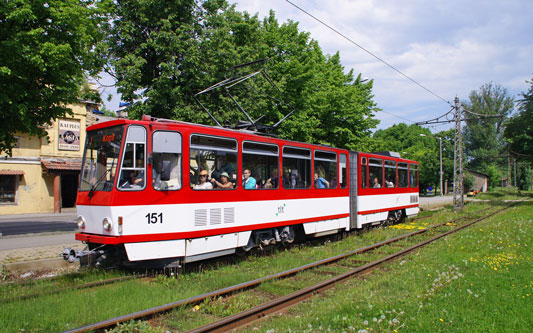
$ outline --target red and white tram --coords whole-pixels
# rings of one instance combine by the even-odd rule
[[[142,121],[115,120],[88,127],[77,202],[79,232],[75,238],[88,244],[88,250],[81,253],[65,250],[65,258],[82,257],[82,263],[90,262],[98,264],[108,259],[124,265],[168,265],[195,261],[276,243],[289,243],[298,238],[314,237],[357,229],[389,220],[397,221],[418,213],[418,166],[416,162],[385,154],[371,154],[278,139],[247,132],[167,120],[155,119],[145,116]]]

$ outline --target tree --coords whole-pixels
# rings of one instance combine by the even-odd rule
[[[507,90],[498,84],[489,83],[480,87],[479,91],[472,91],[469,96],[469,100],[462,102],[466,112],[465,115],[467,119],[463,134],[468,168],[485,173],[490,165],[494,165],[494,159],[505,151],[505,143],[503,135],[503,125],[506,120],[514,108],[514,102]]]
[[[523,163],[519,163],[518,184],[518,188],[521,190],[530,190],[532,185],[532,170],[530,165],[528,164]]]
[[[510,150],[521,159],[531,161],[533,161],[533,79],[530,81],[525,81],[532,84],[527,92],[522,92],[522,98],[518,102],[518,113],[513,116],[508,122],[505,129],[504,134],[510,145]]]
[[[87,74],[92,75],[99,72],[103,63],[99,49],[95,47],[102,36],[100,29],[106,22],[106,13],[108,0],[54,0],[48,1],[26,0],[3,1],[0,7],[0,110],[0,152],[10,153],[16,142],[15,133],[25,133],[42,137],[46,135],[43,125],[52,123],[54,119],[71,112],[65,105],[76,101]]]
[[[372,99],[372,81],[365,83],[351,71],[346,74],[340,62],[340,55],[325,56],[316,41],[311,39],[309,34],[298,31],[298,24],[292,21],[279,25],[273,12],[264,19],[237,11],[224,0],[210,0],[198,1],[188,0],[169,2],[165,1],[125,0],[117,3],[112,26],[106,44],[110,51],[111,69],[123,99],[131,103],[129,114],[138,118],[143,114],[198,123],[213,124],[209,116],[198,107],[193,98],[194,94],[224,79],[230,67],[263,59],[269,59],[266,67],[274,85],[266,80],[256,80],[249,84],[232,87],[230,92],[254,120],[264,115],[263,124],[274,124],[294,108],[295,113],[281,125],[277,135],[283,138],[356,149],[378,122],[372,114],[378,110]],[[234,124],[242,115],[222,89],[199,97],[221,124]],[[256,91],[267,93],[275,99],[269,99]]]

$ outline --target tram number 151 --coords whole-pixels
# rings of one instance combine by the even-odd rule
[[[145,217],[147,220],[148,224],[155,224],[159,222],[159,223],[163,223],[163,213],[149,213],[145,215]]]

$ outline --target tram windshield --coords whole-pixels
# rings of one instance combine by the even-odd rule
[[[124,125],[111,127],[87,132],[87,137],[81,173],[80,191],[90,191],[92,194],[95,191],[109,191],[113,188],[116,172],[118,168],[118,161],[124,130]]]

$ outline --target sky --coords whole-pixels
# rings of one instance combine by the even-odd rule
[[[451,107],[446,101],[452,103],[456,95],[461,100],[467,100],[470,92],[489,82],[499,84],[508,90],[509,94],[516,98],[531,86],[525,81],[533,79],[533,1],[529,0],[473,0],[469,1],[449,0],[424,1],[420,0],[290,0],[295,4],[338,31],[434,93],[430,93],[412,82],[380,61],[284,0],[229,0],[238,10],[264,17],[273,9],[280,24],[291,20],[299,23],[299,30],[311,33],[311,38],[316,39],[325,54],[339,53],[346,72],[353,69],[356,74],[361,73],[362,77],[374,80],[374,100],[383,111],[375,115],[380,121],[377,129],[384,129],[401,122],[409,124],[432,119],[448,112]],[[449,129],[451,125],[439,125],[428,127],[433,132]],[[116,110],[119,99],[116,95],[111,103],[106,103],[109,109]]]

